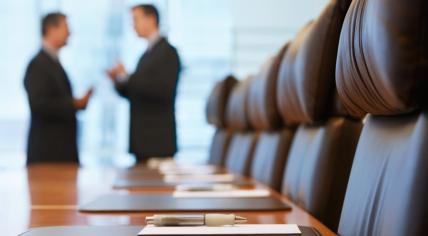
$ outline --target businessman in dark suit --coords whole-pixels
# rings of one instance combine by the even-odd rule
[[[180,67],[180,62],[178,54],[175,48],[169,44],[166,38],[159,35],[159,15],[157,10],[153,5],[145,4],[133,7],[132,9],[134,28],[138,36],[148,40],[148,48],[139,61],[136,69],[134,73],[128,75],[123,65],[120,63],[108,71],[109,77],[113,80],[116,89],[119,94],[130,101],[131,114],[130,115],[130,152],[134,154],[137,158],[137,162],[144,162],[151,157],[173,157],[177,150],[175,111],[175,101],[177,84],[179,79]]]
[[[28,139],[27,154],[27,164],[42,162],[78,162],[78,153],[76,141],[76,111],[85,109],[93,90],[89,90],[84,97],[77,99],[73,98],[70,82],[65,71],[61,65],[58,56],[59,50],[66,45],[70,34],[65,15],[61,13],[52,13],[45,16],[42,20],[42,28],[43,44],[42,48],[30,62],[25,74],[24,83],[28,97],[31,113],[31,121]]]

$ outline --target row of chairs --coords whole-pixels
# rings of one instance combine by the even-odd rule
[[[421,235],[428,211],[426,201],[428,186],[428,122],[424,109],[427,103],[426,94],[428,69],[427,36],[428,28],[424,21],[428,4],[416,4],[409,6],[405,1],[363,0],[331,0],[319,16],[304,27],[291,42],[286,43],[274,57],[264,64],[257,74],[240,81],[231,75],[217,84],[210,95],[207,105],[207,119],[216,129],[210,152],[209,164],[225,166],[229,171],[252,177],[278,191],[319,219],[326,225],[342,235]]]

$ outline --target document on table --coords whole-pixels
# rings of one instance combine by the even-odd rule
[[[254,189],[250,190],[241,190],[219,191],[174,191],[173,196],[173,197],[178,198],[242,198],[255,197],[253,198],[261,197],[265,197],[270,196],[270,192],[268,190],[264,189]]]
[[[192,169],[182,169],[168,170],[160,171],[161,174],[166,175],[203,175],[207,175],[214,174],[218,172],[216,169],[201,169],[196,168]]]
[[[168,227],[170,226],[162,227],[149,225],[143,228],[138,235],[140,236],[149,235],[301,235],[301,231],[296,224],[242,224],[244,225],[224,226],[218,227],[198,226],[182,227],[184,226],[174,227]]]
[[[177,191],[195,191],[199,192],[204,191],[227,191],[236,190],[240,187],[238,187],[236,185],[224,183],[199,183],[201,184],[196,183],[190,184],[192,183],[188,184],[180,184],[175,187],[176,192]]]
[[[158,169],[162,173],[172,171],[213,171],[218,170],[218,167],[217,166],[209,165],[198,165],[180,164],[161,164]]]
[[[207,182],[231,182],[235,180],[235,175],[231,174],[216,174],[210,175],[200,174],[197,174],[193,175],[165,175],[164,177],[164,181],[168,183],[188,183]]]
[[[159,169],[160,173],[168,175],[169,174],[182,174],[180,175],[189,174],[212,174],[219,170],[218,169],[218,168],[214,166],[196,166],[188,165],[185,165],[181,166],[169,166],[163,167],[162,165]]]

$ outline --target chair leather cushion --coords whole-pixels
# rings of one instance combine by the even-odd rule
[[[303,28],[290,45],[284,56],[279,72],[277,91],[277,96],[279,109],[283,118],[287,124],[292,125],[302,123],[313,123],[319,120],[325,120],[331,110],[335,86],[334,80],[338,43],[343,20],[345,16],[348,5],[343,4],[344,0],[331,0],[322,12],[318,18]]]
[[[254,128],[260,130],[269,130],[278,129],[283,124],[278,109],[276,95],[277,81],[280,64],[289,44],[288,42],[273,58],[264,64],[259,72],[251,83],[249,90],[248,107],[248,112],[249,120]]]
[[[336,231],[339,220],[341,209],[346,189],[348,179],[359,136],[362,126],[362,122],[340,117],[342,118],[331,118],[324,125],[310,126],[302,125],[298,127],[291,147],[284,175],[283,186],[282,192],[293,201],[308,211],[331,229]]]
[[[248,176],[251,168],[252,160],[255,148],[258,138],[258,134],[254,132],[243,132],[239,133],[235,133],[232,138],[226,158],[226,167],[230,172],[243,175]]]
[[[236,78],[232,76],[228,76],[223,80],[219,81],[214,87],[209,96],[206,107],[206,118],[208,123],[213,125],[219,128],[223,128],[227,126],[225,117],[226,112],[226,108],[229,96],[233,88],[238,82]]]
[[[238,83],[233,89],[231,94],[227,105],[226,116],[226,120],[228,127],[236,131],[245,131],[251,129],[249,121],[247,107],[248,109],[248,92],[250,84],[253,78],[250,76],[243,80]]]
[[[394,117],[381,117],[369,116],[363,129],[357,149],[345,199],[339,227],[339,234],[343,236],[364,235],[394,236],[409,235],[427,235],[426,230],[428,223],[428,118],[426,113]]]
[[[336,80],[338,91],[344,103],[353,114],[360,116],[366,113],[377,115],[405,114],[419,108],[421,102],[428,103],[420,97],[426,97],[428,70],[428,5],[426,0],[410,0],[406,1],[394,0],[353,0],[345,20],[341,35],[336,72]]]
[[[254,154],[252,167],[251,170],[251,177],[268,186],[277,191],[280,191],[283,177],[285,163],[287,159],[288,153],[294,134],[294,130],[287,128],[277,131],[265,131],[260,134]]]
[[[232,135],[232,132],[226,129],[217,129],[212,139],[212,142],[210,147],[208,164],[213,165],[220,166],[224,166],[226,158],[227,151],[229,146]]]

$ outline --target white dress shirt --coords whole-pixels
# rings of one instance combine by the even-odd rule
[[[61,62],[59,60],[59,50],[54,48],[50,44],[45,41],[43,41],[42,45],[42,49],[53,59],[57,62]]]

